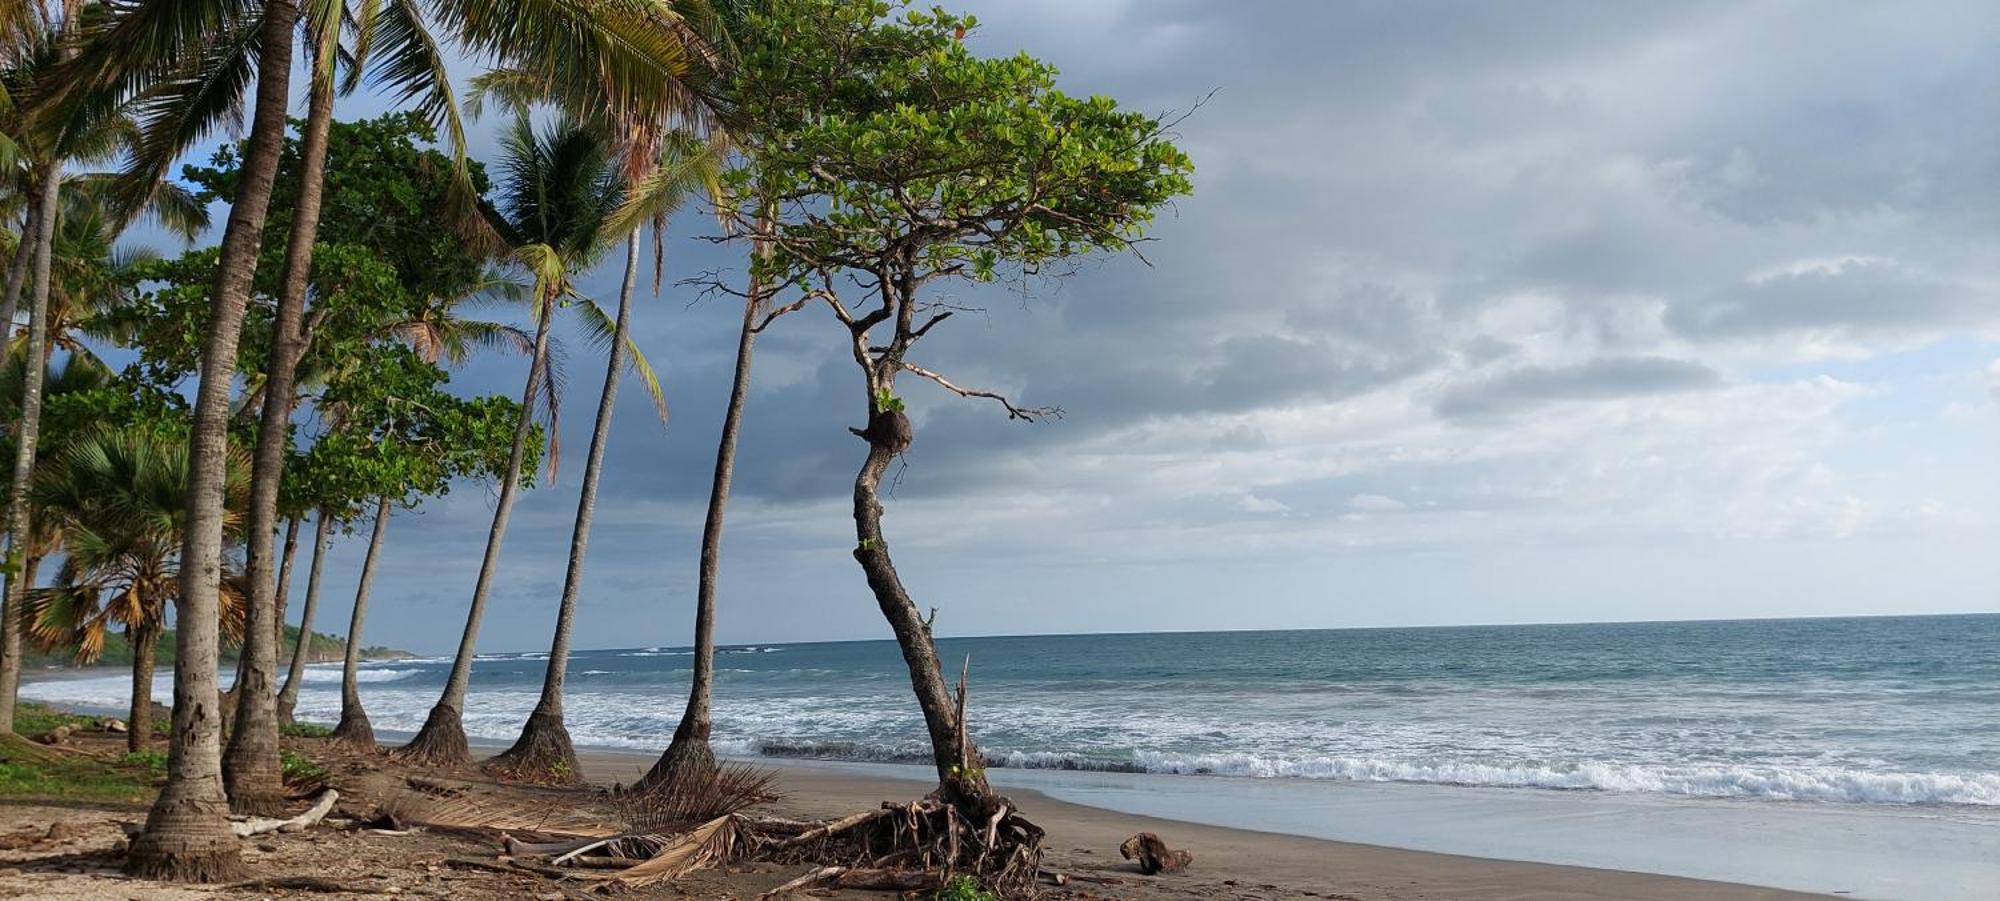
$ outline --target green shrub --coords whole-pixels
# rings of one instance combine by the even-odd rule
[[[934,897],[938,901],[996,901],[996,896],[982,889],[977,881],[969,876],[959,876],[941,888]]]

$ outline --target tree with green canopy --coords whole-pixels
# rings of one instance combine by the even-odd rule
[[[1058,413],[955,382],[941,366],[916,362],[914,349],[962,307],[925,296],[934,282],[1052,275],[1084,253],[1135,249],[1158,208],[1190,190],[1191,162],[1169,141],[1161,118],[1120,109],[1110,97],[1075,97],[1055,88],[1055,69],[1026,55],[984,59],[962,43],[977,23],[970,18],[887,3],[834,0],[778,0],[749,18],[743,65],[771,71],[769,113],[755,152],[733,178],[776,200],[777,224],[765,237],[773,251],[763,270],[774,284],[810,283],[795,303],[825,302],[861,377],[856,384],[866,424],[851,430],[867,447],[854,483],[855,559],[899,644],[927,729],[946,813],[997,839],[951,843],[961,864],[1004,891],[1032,885],[1038,830],[1010,819],[1010,810],[989,789],[964,713],[963,681],[955,698],[936,655],[931,625],[893,565],[879,486],[891,462],[911,448],[915,435],[896,381],[907,374],[961,397],[991,400],[1011,419],[1034,421]],[[758,209],[737,214],[752,223]]]

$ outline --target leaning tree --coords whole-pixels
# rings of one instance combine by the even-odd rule
[[[867,446],[853,489],[854,555],[900,646],[932,744],[945,820],[977,824],[987,840],[959,844],[957,826],[946,826],[955,861],[1004,884],[1031,875],[1038,829],[1001,829],[1020,837],[1008,847],[991,847],[994,828],[1010,811],[990,790],[965,722],[963,686],[955,699],[935,652],[930,624],[898,575],[884,531],[880,484],[892,461],[911,447],[914,435],[895,384],[906,373],[961,397],[991,399],[1012,419],[1033,421],[1058,411],[1024,406],[996,392],[957,384],[936,364],[917,363],[911,352],[961,307],[925,296],[933,282],[1053,275],[1081,255],[1102,250],[1132,250],[1161,206],[1190,190],[1191,162],[1168,138],[1169,121],[1121,109],[1107,96],[1075,97],[1055,89],[1055,69],[1031,57],[979,58],[961,43],[975,21],[943,12],[828,0],[785,0],[748,32],[765,36],[745,62],[782,74],[769,100],[772,125],[739,177],[780,202],[767,275],[775,284],[809,278],[816,287],[793,302],[824,301],[832,310],[859,373],[867,423],[852,430]]]

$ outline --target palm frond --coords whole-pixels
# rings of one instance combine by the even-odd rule
[[[669,420],[668,403],[661,384],[649,361],[628,331],[624,344],[624,352],[627,358],[627,364],[640,379],[652,400],[658,417],[663,425]],[[601,353],[609,348],[616,335],[616,320],[593,300],[583,299],[575,305],[591,346]]]

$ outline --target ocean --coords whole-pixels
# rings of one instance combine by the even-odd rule
[[[1910,836],[1915,818],[1952,831],[1950,845],[2000,861],[2000,615],[1009,637],[940,639],[939,650],[951,674],[969,654],[971,728],[1001,781],[1127,810],[1350,840],[1788,884],[1821,877],[1857,860],[1824,834]],[[891,764],[927,761],[922,726],[894,643],[868,641],[726,647],[717,659],[716,748],[726,755]],[[673,733],[685,698],[691,652],[682,647],[587,650],[573,655],[565,707],[577,744],[657,753]],[[1688,865],[1649,865],[1602,854],[1492,844],[1533,835],[1508,823],[1553,821],[1548,811],[1606,810],[1621,812],[1607,820],[1687,818]],[[1805,812],[1834,809],[1886,815],[1805,823],[1840,823],[1837,829],[1802,828],[1801,848],[1830,851],[1831,861],[1793,879],[1731,869],[1719,873],[1699,842],[1747,821],[1753,842]],[[475,741],[510,742],[537,698],[545,653],[489,653],[478,658],[464,724]],[[414,732],[448,675],[448,658],[379,662],[363,668],[361,690],[377,732]],[[1498,818],[1483,839],[1439,842],[1394,832],[1393,823],[1427,823],[1408,803],[1441,797],[1487,804]],[[32,682],[27,696],[107,707],[123,705],[125,675]],[[314,666],[300,699],[299,718],[330,723],[338,717],[338,666]],[[1404,807],[1365,829],[1342,815],[1386,799]],[[1612,833],[1603,825],[1532,841],[1590,846]],[[1892,886],[1856,877],[1865,895],[1904,896]],[[1268,799],[1245,814],[1236,799]],[[1974,866],[1974,882],[2000,874]]]
[[[938,648],[951,673],[970,655],[970,724],[992,765],[1001,767],[1582,790],[1858,804],[2000,806],[2000,615],[1293,631],[1085,635],[941,639]],[[718,657],[714,739],[722,754],[922,763],[929,755],[900,656],[891,641],[725,646]],[[684,703],[691,651],[655,647],[578,651],[571,664],[565,712],[577,744],[657,751],[670,739]],[[476,662],[465,726],[475,739],[510,741],[537,699],[545,653],[482,654]],[[369,663],[361,671],[363,697],[376,729],[404,733],[418,729],[449,672],[448,658]],[[28,695],[117,708],[129,688],[124,674],[30,685]],[[338,716],[338,666],[309,667],[297,715],[330,724]]]

